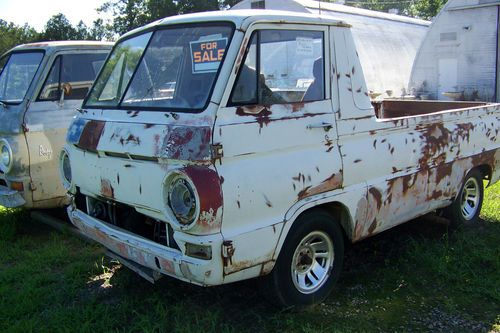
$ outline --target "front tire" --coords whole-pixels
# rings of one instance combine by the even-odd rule
[[[484,197],[483,176],[479,170],[473,168],[466,176],[459,192],[457,196],[451,205],[445,209],[445,216],[448,217],[453,225],[472,224],[476,223],[479,217]]]
[[[282,306],[304,306],[316,304],[324,300],[331,292],[340,274],[342,268],[344,252],[344,240],[340,225],[326,211],[318,210],[305,213],[295,221],[286,239],[273,271],[264,279],[264,293],[275,303]]]

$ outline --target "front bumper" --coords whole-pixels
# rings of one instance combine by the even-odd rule
[[[221,259],[215,256],[210,260],[204,260],[188,257],[178,250],[164,246],[115,226],[101,221],[88,215],[72,206],[68,206],[68,215],[71,221],[84,235],[101,244],[109,250],[121,257],[156,272],[171,276],[184,281],[199,285],[205,286],[218,285],[223,283],[223,278],[222,263]],[[222,237],[220,236],[214,236],[209,240],[203,236],[203,244],[210,243],[213,249],[221,248],[222,244]],[[181,248],[181,244],[185,243],[181,237],[175,237]]]
[[[21,193],[17,191],[8,188],[8,187],[4,186],[0,186],[0,205],[9,208],[14,208],[22,206],[26,204],[26,202]]]

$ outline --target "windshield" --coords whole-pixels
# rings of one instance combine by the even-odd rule
[[[233,29],[228,25],[220,24],[216,25],[205,25],[187,26],[159,30],[125,40],[115,47],[104,68],[96,82],[85,104],[86,107],[141,108],[151,109],[192,110],[201,110],[206,106],[231,37]]]
[[[43,52],[25,52],[21,53],[13,53],[5,57],[0,60],[0,101],[5,103],[18,104],[22,102],[43,58]]]

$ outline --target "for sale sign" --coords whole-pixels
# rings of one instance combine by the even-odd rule
[[[220,38],[218,39],[213,39],[209,40],[199,41],[190,42],[191,53],[192,61],[192,70],[193,74],[202,73],[208,73],[217,72],[224,55],[227,45],[227,38]]]

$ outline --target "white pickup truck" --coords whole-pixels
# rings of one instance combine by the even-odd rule
[[[493,183],[500,178],[500,104],[388,100],[372,105],[348,24],[324,17],[283,12],[250,10],[206,13],[167,18],[127,34],[118,41],[83,105],[83,113],[72,123],[61,159],[62,179],[73,199],[68,211],[73,224],[84,234],[107,247],[110,254],[152,282],[163,274],[206,287],[262,276],[272,298],[283,305],[316,303],[327,297],[341,271],[345,242],[355,242],[432,211],[445,207],[455,221],[476,221],[483,201],[483,180]]]
[[[0,58],[0,205],[7,207],[40,208],[64,207],[67,203],[66,192],[60,180],[59,171],[59,154],[64,144],[67,129],[86,95],[112,46],[112,43],[76,41],[60,41],[26,44],[15,47]]]

